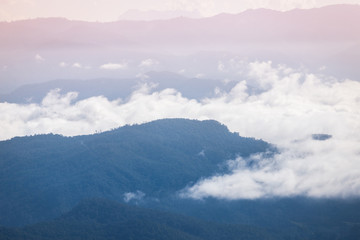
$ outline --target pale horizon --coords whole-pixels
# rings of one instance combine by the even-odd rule
[[[154,2],[140,0],[136,0],[129,2],[110,0],[102,1],[87,1],[83,0],[67,1],[69,0],[62,1],[56,0],[52,1],[38,0],[5,0],[0,3],[0,22],[8,22],[22,20],[42,18],[64,18],[70,20],[76,20],[94,22],[111,22],[123,19],[122,16],[130,11],[151,12],[163,13],[170,12],[197,13],[201,17],[209,17],[224,13],[234,14],[243,12],[252,9],[268,9],[280,11],[287,11],[295,9],[307,9],[324,7],[325,6],[346,4],[349,5],[360,5],[360,0],[323,0],[317,1],[307,0],[287,1],[283,0],[275,1],[252,1],[246,0],[241,2],[232,0],[221,1],[217,0],[207,1],[202,1],[174,0],[161,0]]]

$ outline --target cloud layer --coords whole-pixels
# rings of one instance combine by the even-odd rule
[[[144,198],[145,195],[146,194],[138,190],[135,192],[128,192],[124,194],[124,201],[127,202],[134,201],[138,201]]]
[[[281,153],[272,158],[267,158],[260,155],[253,156],[249,159],[236,158],[238,159],[228,161],[228,165],[231,172],[225,175],[217,176],[202,180],[190,187],[185,189],[181,192],[181,197],[188,197],[198,199],[209,197],[214,197],[224,199],[252,199],[274,197],[284,197],[303,196],[319,198],[334,198],[358,197],[360,193],[360,167],[358,142],[354,141],[338,140],[329,140],[322,142],[316,142],[307,140],[295,143],[290,148],[282,149]],[[249,167],[245,164],[250,160],[256,162],[255,166]]]
[[[127,67],[127,63],[106,63],[108,64],[104,64],[100,66],[100,69],[111,70],[126,69]]]
[[[260,138],[275,144],[281,149],[281,153],[269,159],[262,156],[251,156],[256,163],[252,168],[246,168],[244,163],[249,159],[240,159],[228,160],[230,173],[223,176],[216,176],[202,180],[181,192],[183,196],[197,198],[213,197],[226,199],[255,198],[278,196],[291,196],[302,195],[314,197],[344,197],[360,195],[360,83],[352,80],[339,80],[325,76],[310,74],[281,65],[273,66],[271,62],[254,62],[246,64],[246,80],[240,79],[230,91],[226,92],[217,89],[217,96],[199,101],[183,97],[176,89],[168,89],[158,92],[153,91],[150,85],[141,85],[127,101],[122,100],[110,101],[104,97],[98,96],[78,101],[76,92],[61,95],[59,90],[53,90],[44,98],[41,104],[22,105],[6,103],[0,103],[0,139],[7,139],[17,136],[52,132],[70,136],[97,132],[128,124],[140,123],[162,118],[179,117],[195,119],[215,119],[227,125],[231,131],[237,131],[243,136]],[[325,141],[313,140],[311,134],[329,134],[333,137]],[[224,72],[227,66],[221,67]]]

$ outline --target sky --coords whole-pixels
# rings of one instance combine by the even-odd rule
[[[134,0],[130,1],[126,0],[60,0],[0,0],[0,21],[12,21],[22,19],[26,19],[44,17],[62,17],[74,20],[97,21],[105,22],[118,20],[121,15],[127,11],[133,9],[141,10],[172,11],[177,10],[194,11],[198,12],[203,16],[212,16],[223,12],[236,13],[249,9],[260,8],[266,8],[280,10],[288,10],[296,8],[312,8],[335,4],[360,4],[360,0],[239,0],[168,0],[158,0],[154,1],[144,0]]]

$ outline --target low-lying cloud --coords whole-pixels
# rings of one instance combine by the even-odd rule
[[[143,199],[145,195],[146,194],[141,191],[137,190],[136,192],[128,192],[124,194],[124,198],[123,198],[126,203],[127,201],[127,203],[131,201],[138,201]]]
[[[149,58],[150,59],[146,59],[142,61],[141,62],[139,65],[139,67],[150,67],[156,65],[160,64],[159,63],[157,60]]]
[[[106,63],[108,64],[104,64],[100,66],[100,69],[109,70],[113,70],[126,69],[128,67],[127,63]]]
[[[282,197],[305,196],[318,198],[323,197],[328,198],[337,197],[341,198],[359,196],[360,192],[360,156],[358,143],[352,141],[342,140],[311,141],[307,139],[303,141],[294,143],[286,149],[282,149],[281,153],[269,158],[259,155],[253,156],[249,159],[238,158],[227,162],[231,173],[220,176],[214,176],[210,178],[202,180],[190,187],[185,189],[181,192],[181,197],[188,197],[198,199],[209,197],[214,197],[224,199],[252,199],[274,197]],[[249,160],[256,163],[250,167],[246,166]]]
[[[36,54],[35,56],[35,60],[39,62],[45,61],[45,60],[40,54]]]
[[[196,119],[215,119],[227,125],[231,131],[237,131],[243,136],[260,138],[275,144],[281,149],[281,153],[271,158],[266,158],[260,155],[251,157],[258,163],[251,168],[245,167],[244,162],[248,160],[239,158],[229,161],[230,173],[222,176],[216,176],[202,180],[182,191],[183,196],[197,199],[211,197],[228,199],[255,198],[282,196],[339,197],[360,196],[360,82],[349,80],[341,80],[319,75],[309,74],[280,65],[274,66],[269,62],[254,62],[246,65],[247,79],[238,81],[229,92],[218,90],[216,97],[197,100],[185,98],[176,89],[167,89],[157,92],[152,90],[151,85],[143,85],[132,93],[131,97],[125,101],[121,99],[111,101],[104,97],[98,96],[78,101],[76,93],[60,94],[59,90],[50,91],[40,104],[29,104],[25,105],[5,103],[0,103],[0,139],[8,139],[12,137],[51,132],[69,136],[103,131],[127,124],[141,123],[162,118],[178,117]],[[333,137],[319,142],[313,138],[313,134],[328,134]],[[226,65],[222,69],[226,71]]]

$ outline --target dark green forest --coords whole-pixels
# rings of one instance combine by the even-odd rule
[[[206,239],[210,240],[214,239],[275,239],[275,233],[271,233],[264,229],[243,225],[222,224],[198,220],[194,218],[153,210],[145,209],[100,199],[89,200],[83,201],[68,213],[54,220],[18,229],[14,229],[4,228],[0,229],[0,235],[1,239],[32,239],[36,240],[59,239],[147,239],[191,239]]]
[[[64,137],[57,135],[42,135],[18,138],[7,141],[0,142],[0,224],[14,226],[33,223],[55,217],[60,214],[68,211],[83,199],[98,197],[122,201],[126,192],[134,192],[138,190],[153,198],[161,198],[170,196],[190,183],[220,171],[219,166],[226,160],[231,159],[238,155],[246,157],[253,153],[263,152],[274,147],[264,141],[240,137],[234,133],[230,133],[226,127],[214,121],[195,121],[175,119],[157,121],[141,125],[128,126],[104,133],[86,136],[72,137]]]
[[[360,199],[310,199],[298,197],[290,198],[228,201],[209,198],[201,200],[186,199],[179,197],[179,191],[203,178],[230,171],[224,166],[226,161],[240,156],[246,159],[252,154],[259,153],[269,156],[278,152],[275,146],[261,140],[241,137],[238,133],[232,133],[223,125],[213,120],[203,121],[180,119],[165,119],[143,124],[123,127],[106,132],[91,135],[71,137],[50,134],[15,138],[0,142],[0,226],[0,239],[178,239],[348,239],[360,239]],[[141,193],[139,197],[125,199],[125,193]],[[248,160],[247,165],[251,166],[252,162]]]

